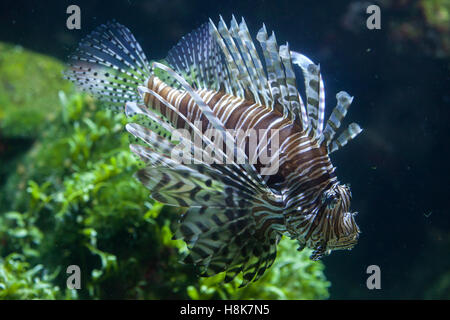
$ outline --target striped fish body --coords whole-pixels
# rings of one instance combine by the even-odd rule
[[[301,134],[302,130],[300,126],[285,118],[277,110],[272,110],[268,107],[259,104],[252,100],[242,98],[220,91],[204,89],[194,90],[223,124],[225,129],[240,130],[246,131],[252,128],[257,133],[270,129],[278,131],[280,141],[288,140],[294,134]],[[209,129],[213,129],[211,124],[201,110],[192,97],[185,92],[169,86],[156,77],[151,77],[147,83],[147,88],[157,94],[176,108],[176,112],[162,105],[156,97],[149,94],[145,94],[143,99],[146,106],[157,111],[170,121],[175,128],[182,128],[189,129],[188,123],[182,118],[178,117],[178,114],[182,114],[190,123],[201,122],[203,132]],[[250,156],[247,145],[245,143],[243,146],[247,156]],[[303,134],[303,139],[311,142],[307,135]],[[326,155],[326,149],[323,149]]]
[[[283,117],[281,113],[259,104],[254,101],[241,98],[220,91],[200,89],[195,91],[218,118],[223,122],[225,129],[244,130],[252,129],[256,132],[265,131],[269,128],[277,131],[280,141],[285,142],[281,149],[281,159],[278,175],[268,177],[273,181],[285,181],[288,176],[299,168],[309,172],[312,167],[303,165],[315,159],[323,159],[319,164],[331,168],[323,173],[322,179],[327,180],[334,177],[334,171],[325,145],[320,145],[303,130],[301,126]],[[147,83],[147,88],[156,93],[175,107],[177,112],[172,111],[161,104],[153,95],[145,94],[143,100],[145,105],[155,110],[170,121],[175,128],[182,128],[189,129],[188,123],[177,115],[181,114],[192,122],[201,122],[203,131],[213,128],[192,97],[182,91],[171,87],[156,77],[151,77]],[[250,156],[247,140],[242,146],[247,156]]]
[[[176,236],[188,244],[191,254],[185,259],[199,266],[203,275],[209,276],[225,271],[228,282],[242,271],[245,285],[260,278],[275,260],[277,243],[282,235],[286,234],[299,242],[299,250],[308,247],[314,249],[311,259],[318,259],[333,250],[353,248],[360,231],[354,220],[355,214],[349,211],[351,196],[349,187],[339,183],[329,156],[362,131],[357,124],[351,124],[338,138],[334,138],[352,100],[346,92],[337,93],[337,104],[324,128],[324,87],[319,67],[308,58],[289,49],[288,44],[278,47],[274,34],[268,37],[265,26],[257,34],[264,58],[262,62],[243,20],[239,25],[233,17],[229,30],[222,18],[217,26],[211,21],[183,38],[169,53],[166,59],[169,65],[148,62],[140,47],[128,29],[115,22],[101,26],[80,43],[79,48],[71,58],[66,76],[84,89],[114,107],[125,106],[125,113],[136,121],[127,125],[127,129],[137,140],[129,147],[147,164],[136,176],[150,191],[153,198],[161,203],[189,208],[181,218]],[[298,90],[293,65],[299,66],[304,76],[306,100],[305,104]],[[231,133],[252,131],[256,135],[254,140],[245,136],[241,139]],[[180,161],[173,158],[182,151],[195,161]],[[265,171],[268,158],[271,166],[276,162],[275,171]],[[175,135],[177,128],[186,130],[187,136]],[[216,148],[218,138],[222,138],[222,148]],[[214,129],[218,136],[213,137],[208,133]]]

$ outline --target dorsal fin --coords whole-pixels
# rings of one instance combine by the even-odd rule
[[[306,99],[306,107],[308,118],[308,132],[315,137],[321,137],[323,127],[325,104],[325,95],[324,86],[320,70],[320,66],[315,64],[307,57],[297,52],[291,51],[291,55],[294,63],[300,67],[303,73],[305,83]]]
[[[353,125],[335,141],[335,135],[351,101],[347,93],[338,93],[338,103],[324,129],[325,92],[319,66],[313,63],[308,57],[290,50],[288,44],[278,47],[274,33],[269,38],[264,24],[257,36],[261,46],[265,64],[264,67],[244,20],[239,25],[233,15],[229,30],[221,17],[218,30],[211,20],[183,38],[169,53],[166,59],[183,77],[194,88],[210,89],[224,92],[265,105],[273,110],[277,110],[287,118],[299,124],[302,129],[328,147],[330,152],[334,151],[361,132],[360,128]],[[81,41],[75,53],[70,57],[69,68],[65,73],[65,77],[76,83],[79,87],[115,108],[121,108],[128,101],[140,102],[136,87],[144,85],[154,72],[140,46],[129,30],[118,22],[109,22],[105,25],[101,25]],[[297,88],[292,64],[296,64],[301,68],[305,82],[306,95],[305,106]],[[178,82],[172,80],[171,85],[181,88]]]
[[[261,46],[265,64],[265,69],[243,18],[239,25],[233,15],[229,29],[221,16],[217,26],[210,20],[209,29],[204,25],[183,38],[168,54],[167,61],[192,84],[196,87],[217,90],[221,89],[230,94],[246,99],[252,96],[251,100],[257,103],[278,111],[285,117],[296,122],[303,128],[306,112],[302,112],[302,100],[298,92],[290,54],[286,50],[286,46],[278,47],[274,32],[269,38],[265,26],[259,31],[257,38]]]
[[[185,36],[169,51],[166,59],[168,63],[187,80],[189,84],[197,88],[206,88],[216,90],[223,88],[228,91],[231,86],[228,75],[228,71],[223,61],[222,55],[215,39],[211,36],[209,23],[204,23],[202,26]]]
[[[252,79],[258,84],[259,93],[264,101],[264,105],[269,106],[271,100],[270,93],[270,89],[268,85],[267,78],[264,68],[257,51],[253,41],[252,40],[246,24],[244,18],[242,18],[239,28],[238,33],[239,37],[242,42],[241,51],[245,58],[248,53],[248,57],[244,59],[249,67],[249,73],[255,75],[252,75]]]
[[[265,25],[259,30],[257,35],[257,39],[260,43],[262,49],[266,67],[268,82],[270,88],[272,99],[272,107],[278,111],[286,117],[288,115],[288,111],[287,106],[283,105],[283,99],[281,99],[281,91],[279,83],[277,78],[276,61],[274,57],[276,43],[272,37],[270,42]]]
[[[237,44],[242,58],[244,67],[247,73],[248,78],[250,82],[250,87],[247,91],[251,91],[254,97],[253,100],[259,104],[263,105],[267,105],[269,98],[267,97],[268,89],[265,85],[267,82],[266,76],[260,76],[263,72],[261,61],[260,61],[250,37],[247,28],[243,19],[239,26],[234,16],[232,18],[230,29],[230,33]],[[247,47],[247,43],[251,48]],[[252,59],[256,61],[254,63]]]
[[[288,98],[290,106],[294,119],[302,128],[306,128],[308,124],[308,120],[306,110],[302,99],[298,91],[297,86],[295,74],[293,69],[291,56],[288,43],[285,45],[280,46],[280,56],[282,60],[286,76],[286,83],[288,91]]]
[[[346,115],[349,107],[353,100],[353,98],[347,92],[341,91],[336,95],[337,103],[336,107],[333,110],[328,120],[325,128],[323,132],[324,141],[326,144],[329,154],[337,150],[347,144],[351,140],[357,136],[362,130],[358,124],[354,123],[350,124],[345,131],[340,134],[336,139],[334,138],[337,131],[341,127],[341,122]]]

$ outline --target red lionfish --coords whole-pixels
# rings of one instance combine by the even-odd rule
[[[225,281],[230,281],[242,272],[245,285],[260,278],[275,260],[278,243],[283,233],[298,241],[300,250],[306,247],[313,249],[311,259],[316,260],[336,249],[350,249],[356,244],[360,231],[354,219],[355,214],[349,211],[351,192],[349,186],[340,184],[329,156],[362,131],[354,122],[335,139],[335,135],[353,99],[347,92],[339,92],[336,96],[338,102],[324,128],[325,94],[320,68],[304,55],[290,50],[288,44],[278,46],[274,33],[269,36],[264,24],[256,36],[262,55],[257,50],[244,20],[239,25],[233,16],[229,29],[221,17],[217,27],[211,20],[184,37],[169,52],[165,60],[170,67],[158,62],[149,63],[141,47],[128,29],[117,22],[110,22],[97,28],[82,41],[70,59],[66,76],[80,87],[113,107],[120,108],[125,106],[125,115],[139,119],[125,127],[139,142],[130,145],[131,150],[145,162],[145,167],[136,173],[138,178],[150,191],[152,198],[165,204],[189,208],[181,217],[175,237],[184,240],[190,249],[186,261],[198,265],[205,277],[226,271]],[[205,153],[204,149],[213,143],[204,132],[212,127],[232,140],[234,151],[244,156],[244,162],[240,163],[228,158],[227,165],[207,162],[187,163],[175,162],[171,155],[177,144],[170,132],[181,128],[188,129],[190,134],[201,139],[201,146],[191,146],[191,153]],[[260,163],[249,161],[248,142],[239,144],[229,136],[228,129],[252,129],[277,129],[281,143],[276,153],[279,158],[279,169],[276,174],[262,175]],[[304,79],[306,100],[302,99],[297,87],[294,65],[300,68]]]

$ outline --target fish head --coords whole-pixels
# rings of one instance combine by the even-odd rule
[[[351,250],[357,243],[359,236],[360,230],[355,220],[356,212],[350,212],[351,191],[349,185],[342,185],[337,183],[327,189],[321,191],[316,208],[308,215],[301,214],[302,216],[307,217],[308,223],[300,223],[299,225],[304,227],[300,230],[295,230],[288,228],[290,234],[300,242],[300,250],[305,247],[313,249],[311,260],[318,260],[326,254],[330,254],[334,250]]]
[[[322,255],[322,251],[328,254],[335,250],[351,250],[357,243],[359,236],[360,230],[355,220],[356,212],[349,212],[352,195],[350,185],[346,184],[342,185],[338,183],[324,191],[321,196],[321,207],[323,224],[324,228],[322,243],[316,248],[317,252],[316,256]]]

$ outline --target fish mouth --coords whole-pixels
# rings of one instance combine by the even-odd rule
[[[359,237],[360,230],[354,219],[357,213],[346,212],[343,217],[342,224],[343,228],[342,228],[340,233],[329,239],[326,246],[328,251],[339,250],[350,250],[357,244]]]
[[[327,250],[331,251],[336,250],[350,250],[357,244],[359,237],[359,232],[352,234],[334,239],[329,240],[327,244]]]

